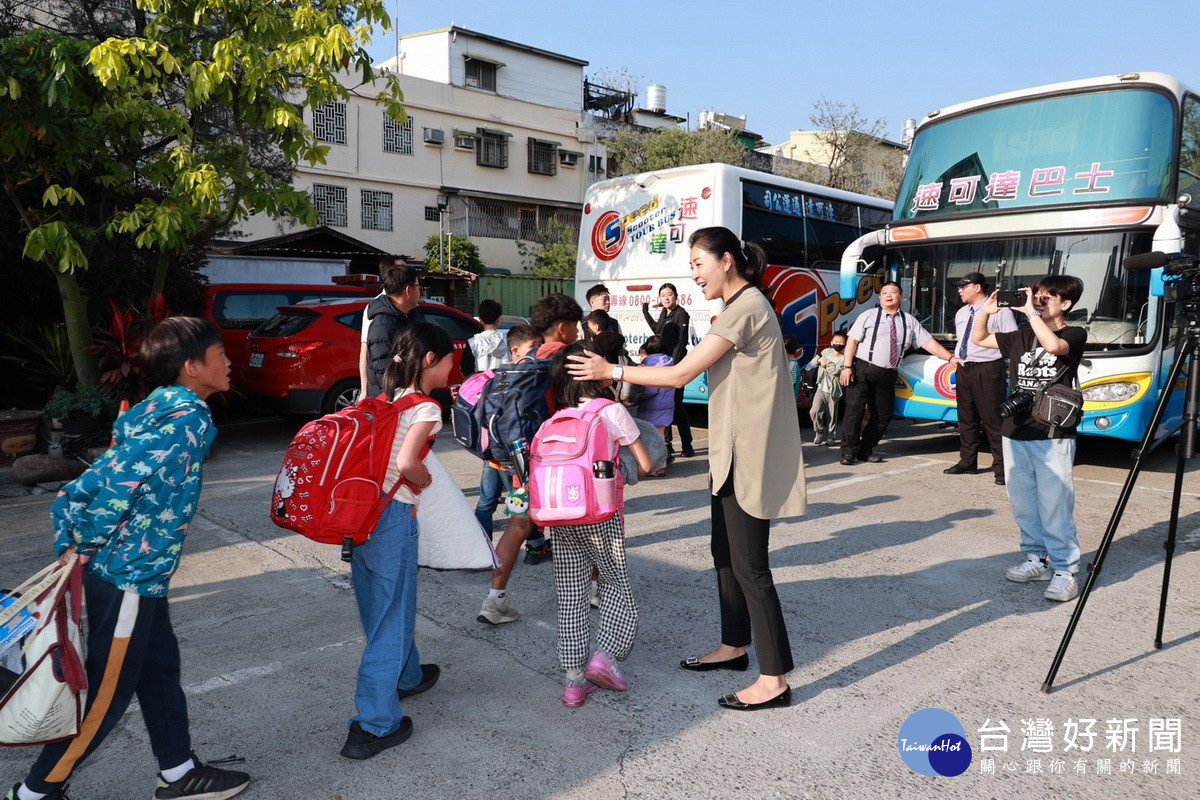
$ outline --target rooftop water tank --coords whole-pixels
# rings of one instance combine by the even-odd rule
[[[654,112],[666,114],[667,109],[667,90],[665,86],[655,84],[647,86],[647,110]]]

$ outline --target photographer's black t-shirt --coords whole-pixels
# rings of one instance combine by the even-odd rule
[[[1078,367],[1082,359],[1087,336],[1084,328],[1067,326],[1054,333],[1069,345],[1069,355],[1055,356],[1046,352],[1031,329],[995,333],[1001,355],[1009,361],[1009,393],[1022,390],[1033,393],[1044,387],[1065,364],[1070,366],[1060,382],[1070,384],[1075,380]],[[1031,405],[1026,410],[1002,421],[1002,436],[1016,440],[1038,440],[1052,438],[1050,429],[1034,420],[1030,415]],[[1054,438],[1072,438],[1076,436],[1075,428],[1055,428]]]

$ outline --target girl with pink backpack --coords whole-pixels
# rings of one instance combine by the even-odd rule
[[[626,657],[632,647],[637,626],[637,608],[631,590],[624,543],[623,504],[623,481],[620,475],[619,448],[625,445],[634,456],[641,476],[654,470],[654,463],[641,442],[639,429],[627,410],[613,398],[612,381],[575,381],[567,370],[568,356],[596,352],[588,343],[576,342],[557,354],[551,373],[555,404],[561,410],[541,427],[531,449],[531,515],[553,535],[555,583],[558,606],[558,650],[566,675],[563,704],[579,708],[598,687],[623,692],[629,684],[615,662]],[[595,649],[589,657],[591,637],[589,589],[593,568],[598,569],[601,601]]]

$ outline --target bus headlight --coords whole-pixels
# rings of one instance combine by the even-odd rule
[[[1098,411],[1130,404],[1144,396],[1150,387],[1151,376],[1148,372],[1113,376],[1086,384],[1081,388],[1087,411]]]
[[[1084,401],[1097,402],[1125,402],[1137,395],[1140,387],[1138,383],[1132,382],[1117,382],[1093,386],[1083,390]]]

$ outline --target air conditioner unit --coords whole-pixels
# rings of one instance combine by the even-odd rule
[[[565,151],[560,151],[560,165],[573,167],[577,165],[579,154]]]
[[[441,145],[445,143],[445,133],[443,129],[425,128],[423,130],[423,137],[425,143]]]

